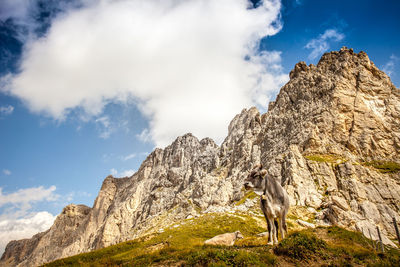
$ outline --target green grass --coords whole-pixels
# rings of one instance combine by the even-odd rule
[[[291,234],[274,248],[274,252],[278,255],[284,255],[296,260],[305,261],[310,260],[319,255],[323,253],[324,250],[327,246],[326,242],[322,240],[317,238],[313,233],[304,231],[300,232],[295,232]]]
[[[370,166],[378,170],[379,172],[384,173],[395,173],[399,171],[400,171],[400,164],[396,162],[390,161],[367,161],[360,163],[365,166]]]
[[[258,249],[254,249],[250,251],[246,250],[241,250],[236,248],[218,247],[204,247],[191,253],[187,254],[186,259],[185,265],[192,266],[259,266],[271,266],[275,264],[277,260],[276,256],[267,251],[267,249],[263,248]]]
[[[357,232],[349,231],[343,228],[335,226],[334,226],[327,228],[327,233],[330,238],[335,239],[337,243],[341,242],[353,245],[357,244],[366,247],[370,245],[371,241],[364,236],[359,232]]]
[[[327,163],[335,165],[343,163],[344,163],[348,160],[345,158],[337,155],[331,154],[310,154],[304,156],[307,160],[324,163]]]
[[[206,214],[201,217],[182,221],[179,227],[165,228],[165,232],[151,235],[105,248],[48,263],[44,266],[166,266],[170,265],[179,266],[297,266],[313,265],[311,266],[397,266],[400,261],[400,250],[391,249],[382,255],[377,254],[370,245],[370,241],[359,233],[353,232],[337,227],[319,227],[315,229],[307,229],[291,233],[275,247],[267,246],[267,237],[256,237],[257,233],[265,231],[264,228],[259,227],[256,220],[245,214],[230,215],[216,214]],[[222,233],[231,232],[240,230],[245,238],[237,241],[233,247],[203,245],[205,240]]]
[[[259,196],[251,190],[247,192],[246,192],[244,196],[234,205],[238,206],[242,204],[248,199],[253,199]]]
[[[378,255],[372,251],[371,241],[358,232],[354,232],[346,230],[342,228],[336,226],[328,228],[327,234],[331,242],[329,249],[332,254],[337,255],[342,255],[343,258],[352,259],[353,263],[360,264],[369,260],[376,260]]]
[[[368,166],[375,168],[377,170],[382,173],[395,173],[400,171],[400,164],[396,162],[392,161],[375,160],[373,161],[365,161],[360,163],[361,165]],[[334,166],[347,162],[347,159],[338,155],[330,154],[309,154],[304,156],[305,159],[312,161],[322,163],[328,163],[334,165]]]
[[[288,258],[297,265],[305,265],[298,262],[311,262],[324,266],[399,266],[400,258],[400,251],[397,249],[386,248],[386,252],[382,254],[377,253],[371,246],[371,241],[358,232],[349,231],[339,227],[333,226],[331,227],[319,227],[315,229],[308,229],[292,233],[285,239],[278,244],[273,250],[276,255],[282,256]]]

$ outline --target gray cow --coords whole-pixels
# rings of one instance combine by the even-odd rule
[[[279,229],[282,239],[284,239],[285,233],[287,231],[286,218],[289,208],[289,199],[287,193],[280,183],[273,179],[267,177],[267,170],[262,169],[262,165],[257,165],[251,172],[246,179],[244,185],[246,189],[253,189],[256,194],[260,195],[261,208],[266,219],[269,233],[268,240],[268,244],[272,245],[278,243],[278,224],[277,219],[279,219]]]

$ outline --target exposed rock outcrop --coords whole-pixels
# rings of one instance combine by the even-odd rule
[[[270,103],[268,113],[260,114],[256,108],[245,109],[233,119],[229,126],[229,134],[219,147],[210,139],[199,140],[190,134],[179,137],[167,148],[154,150],[142,164],[137,173],[128,178],[106,178],[92,208],[78,205],[70,205],[66,207],[49,230],[30,239],[9,242],[1,261],[4,264],[26,266],[35,265],[135,238],[153,232],[178,220],[212,211],[233,211],[239,207],[232,205],[243,197],[242,183],[253,165],[261,163],[268,169],[270,176],[281,181],[290,196],[291,205],[307,206],[315,212],[316,223],[335,224],[352,229],[366,232],[378,225],[385,236],[395,235],[391,221],[394,216],[400,222],[400,175],[398,171],[400,150],[400,93],[387,76],[375,66],[364,52],[354,53],[352,49],[343,48],[339,51],[324,54],[316,66],[299,62],[290,73],[290,81],[282,88],[275,101]]]

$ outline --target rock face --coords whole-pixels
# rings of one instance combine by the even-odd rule
[[[242,183],[252,166],[261,163],[269,172],[269,176],[281,181],[290,196],[291,205],[307,206],[315,212],[316,224],[336,224],[350,229],[374,233],[377,224],[385,236],[394,236],[394,229],[391,223],[393,216],[400,222],[400,175],[398,171],[400,154],[400,93],[387,76],[375,66],[364,52],[354,53],[352,49],[343,48],[339,51],[324,54],[316,66],[299,62],[290,73],[290,80],[281,90],[275,101],[270,103],[268,113],[260,114],[256,108],[246,109],[234,118],[229,126],[229,134],[219,147],[210,139],[199,140],[190,134],[179,137],[167,148],[154,150],[142,164],[137,173],[128,178],[107,177],[92,208],[81,205],[70,205],[65,208],[48,231],[36,235],[31,239],[10,242],[1,260],[1,264],[27,266],[37,265],[60,258],[107,246],[155,232],[167,225],[190,216],[198,216],[202,213],[232,211],[235,202],[243,197]]]

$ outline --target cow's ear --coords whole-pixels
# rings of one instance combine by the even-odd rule
[[[260,174],[263,178],[267,173],[267,171],[266,170],[262,170],[260,173]]]

